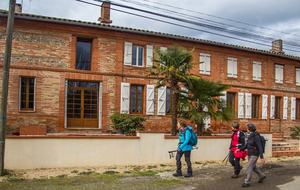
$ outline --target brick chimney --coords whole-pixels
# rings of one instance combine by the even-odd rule
[[[286,52],[282,51],[282,41],[283,40],[279,39],[272,42],[272,47],[271,51],[277,53],[283,54]]]
[[[20,4],[15,4],[15,13],[22,13],[22,5]]]
[[[111,5],[110,1],[105,1],[101,6],[101,17],[99,17],[98,21],[100,21],[100,23],[107,24],[111,24],[112,22],[112,20],[110,20],[110,5]]]

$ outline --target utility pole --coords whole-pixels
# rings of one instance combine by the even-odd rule
[[[6,131],[5,133],[6,125],[6,119],[7,103],[8,89],[9,75],[10,63],[11,55],[12,43],[12,39],[14,20],[15,8],[16,0],[10,0],[9,11],[8,19],[7,23],[6,40],[5,53],[4,57],[3,74],[2,90],[1,107],[0,129],[0,175],[3,176],[4,174],[4,163],[5,143],[5,139]]]

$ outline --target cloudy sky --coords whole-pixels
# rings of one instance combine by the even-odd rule
[[[111,0],[112,3],[117,5],[111,5],[111,15],[112,25],[121,26],[167,33],[199,38],[238,45],[261,49],[270,50],[272,40],[279,39],[283,39],[283,50],[288,54],[300,56],[300,0],[253,0],[249,1],[243,0],[147,0]],[[23,13],[26,13],[93,22],[97,22],[100,12],[100,7],[73,0],[23,0]],[[8,10],[9,0],[0,0],[0,9]],[[151,14],[118,6],[119,5],[124,5],[152,12]],[[101,3],[94,0],[79,0],[91,3],[101,5]],[[124,11],[135,14],[135,15],[124,13]],[[21,4],[22,0],[17,0]]]

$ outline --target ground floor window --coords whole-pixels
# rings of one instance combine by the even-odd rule
[[[261,96],[257,95],[252,95],[252,118],[258,118],[259,112],[259,97]]]
[[[280,118],[280,103],[281,97],[275,97],[275,118]]]
[[[143,86],[133,85],[131,85],[130,88],[130,113],[142,113],[143,107]]]
[[[234,108],[235,104],[235,93],[227,93],[227,102],[226,100],[227,107],[231,107],[233,110],[235,107]]]
[[[20,80],[20,110],[26,110],[33,111],[34,109],[34,103],[35,85],[35,78],[21,77]]]
[[[297,98],[296,101],[296,119],[300,119],[300,99]]]

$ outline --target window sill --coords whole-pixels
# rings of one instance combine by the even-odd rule
[[[29,110],[20,110],[17,112],[22,113],[35,113],[37,111]]]

